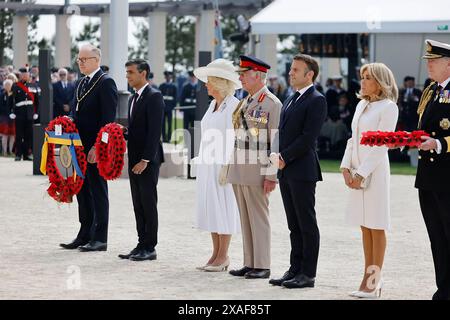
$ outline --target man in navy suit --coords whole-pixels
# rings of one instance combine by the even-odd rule
[[[91,45],[85,45],[80,48],[77,60],[81,73],[86,75],[76,83],[75,97],[72,108],[72,116],[75,121],[88,161],[84,182],[81,190],[77,196],[79,208],[79,219],[81,226],[77,237],[70,244],[60,244],[64,249],[74,249],[79,247],[81,251],[106,251],[109,214],[109,206],[107,182],[99,174],[96,162],[95,144],[98,133],[102,127],[109,123],[114,122],[116,114],[118,99],[117,87],[113,79],[100,70],[101,50]]]
[[[294,58],[289,74],[291,84],[297,91],[286,100],[281,111],[279,130],[279,148],[280,152],[277,156],[279,165],[278,178],[290,233],[291,249],[289,270],[280,279],[271,279],[269,283],[290,288],[314,287],[319,249],[320,237],[316,219],[315,204],[315,194],[316,182],[323,180],[316,150],[316,142],[327,114],[327,105],[325,97],[315,89],[314,84],[319,72],[318,64],[312,57],[302,54],[297,54]]]
[[[157,258],[155,247],[157,243],[158,220],[157,203],[157,186],[160,165],[164,161],[161,141],[162,125],[165,104],[161,92],[149,85],[148,80],[150,73],[150,66],[144,59],[129,60],[125,65],[128,83],[136,92],[129,101],[128,128],[124,128],[128,143],[129,177],[138,236],[138,245],[128,254],[118,255],[123,259],[129,259],[134,261],[153,260]]]
[[[70,104],[74,97],[75,85],[67,80],[68,72],[66,68],[62,68],[57,71],[61,80],[53,84],[53,92],[54,112],[53,116],[55,118],[59,116],[68,115],[70,114]]]

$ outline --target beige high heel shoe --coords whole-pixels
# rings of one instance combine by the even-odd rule
[[[201,266],[197,266],[196,269],[202,271],[204,271],[207,266],[211,266],[208,264]]]
[[[204,271],[209,272],[218,272],[227,271],[228,267],[230,263],[229,258],[228,257],[224,262],[223,264],[216,266],[210,265],[205,267],[204,270]]]

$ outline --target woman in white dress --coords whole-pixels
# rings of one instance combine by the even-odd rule
[[[199,229],[211,232],[213,251],[207,263],[197,269],[208,271],[226,271],[229,264],[228,250],[232,234],[240,232],[240,217],[234,193],[231,185],[226,183],[227,165],[231,159],[234,146],[234,131],[232,121],[232,114],[240,101],[233,96],[236,89],[242,87],[232,62],[222,59],[218,59],[213,61],[205,67],[201,67],[194,70],[195,76],[201,81],[205,83],[209,95],[214,98],[204,116],[201,122],[201,142],[198,156],[194,161],[196,167],[197,185],[197,211],[196,224]]]
[[[370,131],[394,131],[398,120],[398,108],[396,104],[398,96],[398,90],[393,74],[387,66],[381,63],[365,64],[361,69],[361,90],[359,96],[362,100],[358,103],[352,122],[352,136],[348,141],[344,156],[340,167],[346,184],[350,189],[350,194],[346,218],[349,223],[361,226],[365,265],[363,278],[358,291],[351,292],[352,296],[363,298],[375,298],[381,295],[381,288],[383,284],[381,273],[386,247],[386,239],[385,230],[389,229],[390,223],[390,169],[387,146],[371,147],[359,144],[363,132]]]

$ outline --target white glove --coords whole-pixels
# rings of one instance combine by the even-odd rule
[[[38,114],[33,114],[33,120],[37,120],[38,118]]]
[[[14,120],[16,117],[17,116],[13,113],[12,113],[9,115],[10,119]]]

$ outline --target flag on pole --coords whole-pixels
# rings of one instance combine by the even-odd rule
[[[214,35],[214,59],[222,58],[223,56],[222,41],[223,40],[221,27],[220,18],[220,13],[219,9],[218,0],[215,0],[214,3],[215,10],[214,29],[215,30]]]

